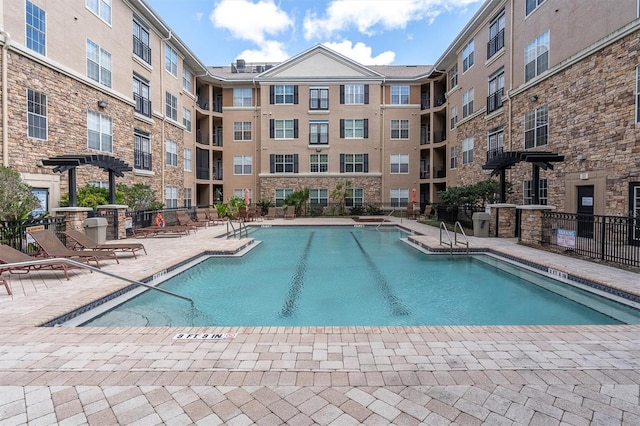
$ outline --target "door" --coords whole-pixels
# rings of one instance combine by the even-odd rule
[[[629,213],[632,218],[630,221],[629,238],[629,244],[634,245],[640,245],[640,182],[629,183]]]
[[[594,210],[594,185],[589,185],[585,186],[577,186],[577,198],[578,196],[577,205],[577,237],[593,238],[594,216],[593,218]]]

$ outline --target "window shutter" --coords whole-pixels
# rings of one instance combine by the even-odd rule
[[[270,154],[270,173],[275,173],[275,154]]]
[[[368,173],[369,172],[368,163],[368,154],[366,153],[364,154],[363,155],[363,171],[364,173]]]
[[[294,154],[293,156],[294,164],[294,173],[298,173],[299,171],[299,156],[298,154]]]
[[[274,119],[270,119],[270,138],[274,138],[275,136],[275,124]]]
[[[340,119],[340,138],[344,138],[345,136],[345,126],[344,119]]]
[[[364,85],[364,104],[369,104],[369,85],[367,84],[368,85]]]
[[[344,104],[345,102],[345,87],[344,85],[340,85],[340,104]]]
[[[364,125],[363,134],[364,138],[368,138],[368,119],[364,119]]]
[[[293,102],[294,104],[298,104],[299,95],[298,86],[299,85],[295,85],[294,88],[294,95],[293,93],[294,98]]]
[[[344,173],[345,171],[345,154],[340,154],[340,173]]]
[[[299,121],[298,119],[294,119],[294,130],[293,128],[294,134],[294,138],[298,138],[299,136]]]
[[[273,86],[270,86],[270,104],[274,104],[275,92],[275,86],[271,85]]]

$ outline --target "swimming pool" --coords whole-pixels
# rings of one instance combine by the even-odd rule
[[[258,228],[251,236],[263,243],[242,257],[211,257],[162,283],[163,288],[193,298],[195,310],[186,301],[147,291],[83,325],[92,326],[271,326],[430,325],[549,325],[572,324],[615,324],[640,321],[637,311],[594,296],[529,271],[496,261],[484,255],[451,257],[425,254],[400,240],[407,234],[398,229],[380,233],[373,227],[295,227]]]

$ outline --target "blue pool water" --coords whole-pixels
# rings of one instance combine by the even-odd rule
[[[263,243],[242,257],[210,258],[165,282],[163,288],[192,298],[195,302],[195,311],[185,301],[152,291],[147,291],[85,325],[96,326],[299,326],[399,325],[509,325],[620,324],[618,320],[585,306],[593,297],[581,291],[511,266],[496,268],[479,257],[427,255],[399,240],[405,235],[399,230],[380,232],[374,228],[330,227],[273,227],[255,230],[251,236]],[[560,288],[569,298],[561,296],[543,287]],[[533,275],[536,285],[515,275]],[[624,315],[637,315],[637,311],[623,308]],[[609,302],[599,303],[609,309]]]

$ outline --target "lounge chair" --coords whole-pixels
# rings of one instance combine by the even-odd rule
[[[171,225],[169,226],[151,226],[139,228],[132,228],[132,232],[134,236],[139,237],[145,237],[163,235],[175,235],[180,236],[185,235],[189,235],[189,227],[177,225]]]
[[[75,243],[74,244],[73,249],[109,250],[124,252],[130,252],[134,258],[137,258],[136,251],[142,250],[146,255],[147,253],[143,244],[139,243],[122,243],[100,244],[95,241],[78,230],[68,230],[64,234]]]
[[[29,231],[28,233],[35,241],[44,257],[55,258],[65,258],[73,260],[88,262],[93,260],[100,269],[100,260],[113,259],[120,263],[114,251],[102,250],[71,250],[66,247],[61,240],[57,237],[53,231],[46,229],[38,231]]]
[[[4,244],[0,244],[0,274],[6,271],[12,274],[24,274],[31,271],[44,269],[59,270],[63,271],[67,280],[69,280],[68,269],[72,267],[61,262],[44,265],[14,266],[15,267],[7,267],[3,264],[10,264],[26,262],[37,260],[35,258]],[[5,286],[10,293],[9,285],[5,285]]]
[[[295,206],[287,206],[284,214],[284,218],[287,219],[292,219],[296,217],[295,210]]]
[[[179,225],[191,229],[195,231],[200,227],[205,227],[209,225],[206,223],[201,223],[193,221],[190,216],[185,212],[180,210],[176,212],[177,221]]]
[[[202,223],[206,227],[208,227],[209,223],[209,218],[205,209],[197,209],[196,212],[196,218],[198,223]]]
[[[12,295],[11,289],[7,281],[3,279],[0,275],[0,280],[1,280],[0,284],[4,286],[8,294],[8,295]]]
[[[271,220],[275,219],[277,215],[276,211],[277,213],[276,207],[269,207],[266,217],[266,219]]]
[[[210,209],[205,211],[207,215],[210,224],[216,225],[218,223],[223,223],[223,221],[218,215],[218,211],[214,209]]]

